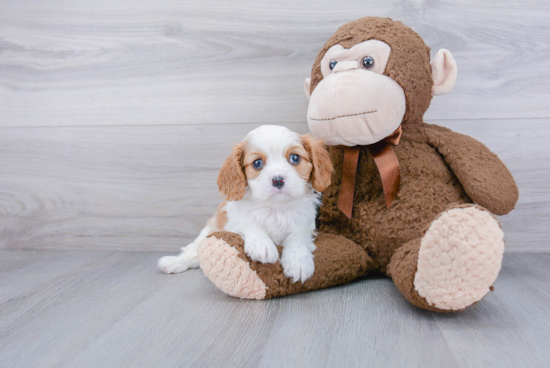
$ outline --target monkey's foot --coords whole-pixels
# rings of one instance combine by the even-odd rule
[[[251,269],[249,260],[246,257],[243,246],[240,253],[238,248],[231,246],[227,241],[232,242],[232,238],[239,236],[231,233],[226,233],[229,238],[225,240],[221,236],[219,239],[214,236],[205,239],[200,245],[198,250],[201,268],[209,279],[221,290],[227,294],[236,297],[250,299],[265,299],[266,295],[266,286],[255,271]]]
[[[419,296],[423,297],[430,306],[442,310],[456,311],[461,310],[481,300],[491,289],[500,271],[504,248],[504,235],[498,222],[492,214],[482,208],[474,206],[465,206],[451,209],[442,213],[431,225],[421,241],[418,256],[417,271],[414,278],[414,287]]]
[[[342,236],[320,233],[315,243],[317,248],[314,252],[315,272],[304,282],[300,281],[294,282],[293,278],[286,277],[280,261],[273,263],[264,263],[250,260],[244,250],[244,241],[239,235],[229,232],[216,232],[202,242],[199,248],[199,258],[201,267],[207,277],[222,291],[232,296],[250,299],[266,299],[324,288],[339,284],[346,283],[366,273],[372,261],[363,248]],[[282,252],[282,247],[278,247],[278,252]]]

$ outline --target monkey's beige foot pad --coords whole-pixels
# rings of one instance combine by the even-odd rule
[[[265,299],[266,295],[266,284],[261,280],[256,271],[252,270],[249,262],[244,255],[221,238],[219,239],[214,236],[211,236],[203,241],[198,248],[200,266],[207,277],[222,291],[234,297],[250,299]]]
[[[421,241],[418,258],[417,270],[414,281],[414,286],[419,295],[423,297],[433,307],[444,310],[461,310],[477,302],[488,294],[500,271],[504,248],[504,235],[497,220],[487,211],[473,206],[448,210],[433,222]]]

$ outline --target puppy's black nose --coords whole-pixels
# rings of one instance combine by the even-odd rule
[[[284,186],[284,178],[281,176],[276,176],[272,178],[272,185],[277,188],[280,189]]]

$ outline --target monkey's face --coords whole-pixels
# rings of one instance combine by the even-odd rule
[[[333,46],[326,52],[321,61],[321,70],[323,78],[311,93],[307,116],[309,128],[313,135],[324,140],[326,145],[342,145],[349,146],[373,144],[385,138],[395,131],[401,123],[406,110],[406,100],[404,91],[398,83],[384,73],[391,51],[390,45],[378,40],[368,40],[347,49],[338,44]],[[306,96],[310,90],[306,80]]]

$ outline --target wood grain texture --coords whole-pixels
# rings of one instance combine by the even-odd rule
[[[242,140],[252,126],[240,125],[109,127],[18,128],[3,129],[0,141],[0,248],[91,249],[163,249],[175,251],[196,237],[221,200],[216,183],[217,173],[233,144]],[[289,124],[293,130],[304,132],[305,125]]]
[[[12,287],[0,297],[0,365],[4,367],[192,367],[350,367],[367,365],[371,367],[547,367],[550,360],[550,322],[546,307],[550,301],[547,285],[550,280],[550,255],[507,254],[495,290],[478,304],[459,314],[438,314],[414,308],[403,298],[389,279],[372,277],[343,286],[265,301],[249,301],[229,297],[214,287],[199,269],[176,275],[163,275],[155,269],[155,260],[164,253],[145,252],[8,251],[1,250],[0,255],[0,277],[10,279]],[[18,262],[21,266],[6,269],[2,266]]]
[[[205,125],[29,128],[5,128],[0,130],[0,248],[23,249],[61,249],[164,250],[174,252],[193,239],[216,209],[220,199],[216,183],[217,173],[233,144],[239,141],[258,124],[210,124]],[[524,119],[520,120],[441,121],[440,124],[479,139],[502,158],[514,175],[520,189],[520,202],[511,214],[500,218],[506,234],[507,251],[536,252],[550,250],[547,225],[550,221],[550,188],[547,184],[550,179],[550,153],[544,133],[550,119]],[[306,124],[286,124],[289,128],[302,133],[307,131]]]
[[[459,66],[459,77],[453,93],[435,99],[426,119],[475,119],[550,118],[550,26],[548,22],[550,3],[545,0],[513,1],[378,1],[374,0],[302,1],[211,0],[198,2],[166,0],[151,1],[141,0],[95,1],[93,6],[87,1],[46,3],[37,0],[21,1],[0,0],[0,127],[57,126],[252,123],[298,123],[304,121],[307,103],[303,93],[303,80],[309,76],[312,63],[325,41],[340,25],[364,16],[387,16],[404,22],[420,34],[435,53],[439,48],[447,48],[454,54]]]
[[[550,295],[548,288],[548,265],[550,261],[550,255],[521,255],[505,256],[501,273],[495,285],[496,290],[474,308],[465,311],[464,315],[455,314],[437,318],[437,323],[446,341],[452,346],[460,366],[471,367],[506,366],[544,367],[550,365],[550,350],[539,345],[535,340],[547,346],[550,342],[550,317],[548,310]],[[489,337],[480,331],[500,331]],[[533,334],[535,326],[541,327],[540,333]],[[485,303],[490,297],[494,302]],[[508,349],[501,348],[508,345]]]
[[[20,1],[0,0],[0,248],[31,249],[176,250],[196,236],[220,200],[215,184],[217,171],[232,146],[254,127],[266,123],[283,124],[302,133],[307,131],[305,120],[307,102],[303,94],[303,82],[319,49],[330,35],[343,23],[368,15],[389,16],[402,21],[418,32],[432,48],[432,54],[443,47],[452,51],[460,67],[456,88],[448,95],[435,98],[425,120],[477,137],[503,158],[519,183],[521,199],[514,213],[501,218],[507,237],[507,251],[548,251],[550,153],[547,143],[550,138],[550,24],[550,4],[546,1],[385,1],[363,0],[282,2],[213,0],[198,2],[168,0],[150,1],[111,0],[44,3],[36,0]]]

